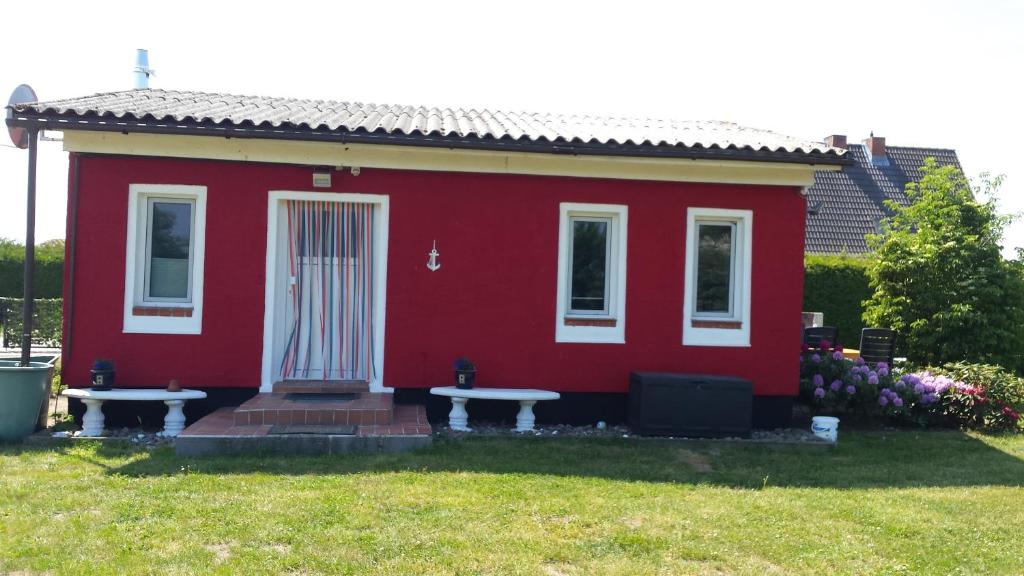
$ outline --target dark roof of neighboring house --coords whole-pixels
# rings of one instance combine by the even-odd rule
[[[847,164],[844,151],[816,142],[785,136],[774,132],[744,127],[730,122],[639,119],[387,105],[146,89],[96,94],[90,96],[17,105],[9,114],[8,123],[54,130],[90,130],[213,135],[237,137],[335,141],[557,153],[686,158],[706,158],[828,164]]]
[[[904,205],[908,202],[905,191],[906,183],[920,179],[920,168],[927,157],[934,157],[938,164],[960,166],[955,150],[947,149],[886,146],[887,164],[873,163],[864,145],[853,144],[848,147],[848,157],[855,163],[844,167],[841,171],[815,172],[815,184],[807,190],[808,208],[805,249],[809,253],[863,253],[868,251],[864,235],[878,232],[880,219],[888,213],[883,201],[892,200]]]

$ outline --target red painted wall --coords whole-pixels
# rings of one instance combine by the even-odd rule
[[[363,169],[360,176],[334,172],[332,191],[390,194],[390,225],[384,377],[388,387],[424,387],[450,384],[452,360],[463,354],[478,364],[478,386],[547,388],[561,391],[626,392],[630,370],[732,374],[753,380],[757,395],[791,395],[797,392],[803,269],[804,201],[795,187],[723,185]],[[116,360],[118,386],[163,386],[172,377],[191,387],[258,387],[262,351],[267,199],[268,190],[312,190],[310,168],[263,164],[81,155],[75,278],[70,334],[66,326],[64,377],[71,386],[87,385],[91,360],[101,357]],[[194,184],[208,186],[203,334],[199,335],[122,334],[128,188],[130,183]],[[627,204],[629,208],[626,344],[554,343],[559,202]],[[752,330],[750,348],[685,347],[681,344],[686,211],[688,206],[753,209]],[[426,269],[427,253],[436,238],[443,268],[433,274]]]

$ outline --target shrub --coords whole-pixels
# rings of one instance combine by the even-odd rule
[[[927,426],[950,426],[987,432],[1018,430],[1024,431],[1024,420],[1021,415],[1024,398],[1024,381],[996,366],[969,364],[951,364],[943,367],[896,375],[885,362],[872,366],[859,359],[852,361],[844,358],[840,349],[825,341],[819,348],[811,349],[805,348],[802,354],[801,379],[801,397],[818,413],[837,415],[851,415],[869,421],[887,422],[891,424]]]
[[[902,350],[911,361],[921,365],[935,365],[969,359],[996,364],[1018,371],[1023,368],[1024,334],[1024,280],[1019,263],[1005,261],[1001,255],[1002,233],[1009,219],[998,214],[994,198],[984,202],[975,199],[975,194],[985,194],[992,198],[1000,183],[999,179],[985,181],[986,189],[973,191],[963,174],[954,166],[938,167],[933,159],[926,159],[920,182],[907,184],[907,192],[911,203],[904,207],[892,202],[887,203],[894,215],[883,220],[883,234],[869,238],[869,244],[876,250],[868,269],[873,293],[867,304],[864,319],[871,324],[894,329],[900,333]]]
[[[860,256],[836,255],[807,255],[805,259],[804,301],[803,310],[824,313],[824,324],[838,328],[839,334],[838,342],[854,349],[858,345],[861,331],[864,326],[863,317],[863,302],[871,296],[871,290],[867,273],[868,259]]]
[[[960,427],[988,431],[1001,431],[1024,427],[1020,415],[1024,410],[1024,380],[997,366],[980,364],[952,363],[931,370],[956,382],[942,398],[943,414],[955,425]]]
[[[879,411],[879,390],[891,388],[893,384],[889,368],[884,362],[870,367],[861,359],[852,361],[845,358],[841,348],[823,340],[821,345],[814,349],[805,349],[802,355],[801,378],[801,396],[821,413],[842,414],[856,413],[862,416],[870,416]]]
[[[896,380],[892,389],[880,391],[879,402],[885,415],[895,422],[906,424],[912,423],[923,426],[944,424],[942,415],[942,395],[956,383],[946,376],[934,374],[928,371],[904,374]],[[888,402],[883,401],[881,397],[886,397]]]

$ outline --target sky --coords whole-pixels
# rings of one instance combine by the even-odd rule
[[[171,8],[160,3],[79,2],[51,9],[62,17],[44,18],[46,26],[6,26],[0,70],[0,96],[6,98],[18,84],[29,83],[43,100],[130,89],[136,47],[149,49],[153,88],[382,103],[694,120],[726,120],[812,140],[839,133],[858,143],[872,132],[892,145],[955,148],[968,177],[985,172],[1006,175],[999,200],[1004,213],[1024,212],[1024,167],[1018,141],[1024,136],[1024,2],[989,0],[957,1],[763,2],[575,2],[518,0],[514,2],[291,2],[264,10],[240,9],[237,3],[178,1]],[[39,155],[37,241],[65,237],[67,158],[59,142],[42,142]],[[13,148],[5,137],[0,142],[0,236],[24,240],[27,152]],[[1024,246],[1024,221],[1009,228],[1005,247]]]

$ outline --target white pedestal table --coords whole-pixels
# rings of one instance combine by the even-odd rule
[[[65,390],[61,394],[70,398],[78,398],[86,405],[86,411],[83,418],[83,428],[79,436],[92,437],[102,436],[104,428],[104,415],[102,411],[103,401],[123,400],[132,401],[163,401],[168,407],[163,430],[159,433],[166,437],[175,437],[185,428],[185,417],[183,413],[183,405],[187,400],[207,398],[207,394],[203,391],[186,389],[174,392],[163,389],[121,389],[115,388],[110,390],[98,391],[88,388],[70,388]]]
[[[468,414],[466,407],[469,399],[510,400],[519,401],[520,405],[515,431],[522,432],[533,431],[535,420],[533,408],[537,401],[556,400],[560,398],[560,394],[552,391],[532,389],[483,388],[461,389],[454,386],[430,388],[430,394],[450,397],[452,402],[452,409],[449,415],[449,425],[453,430],[464,431],[471,431],[468,425]]]

